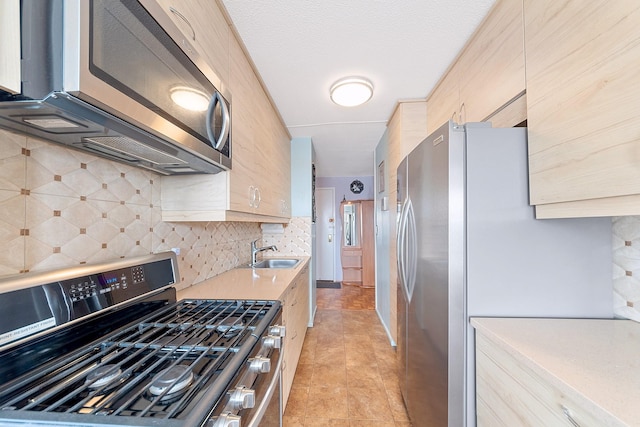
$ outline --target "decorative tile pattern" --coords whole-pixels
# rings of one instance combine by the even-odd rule
[[[279,251],[275,252],[263,252],[263,257],[294,256],[310,256],[312,252],[311,227],[311,217],[294,217],[285,225],[283,234],[270,234],[263,231],[262,238],[262,245],[267,246],[272,245],[276,245]]]
[[[0,275],[4,275],[15,274],[24,271],[25,267],[24,259],[25,257],[25,235],[26,231],[25,222],[25,210],[26,196],[22,195],[19,191],[0,189],[0,242],[2,242],[3,249],[0,253]],[[0,144],[0,153],[2,148]]]
[[[214,276],[249,261],[251,240],[261,239],[261,231],[257,223],[167,223],[162,221],[160,206],[161,195],[159,175],[63,147],[57,144],[26,137],[0,130],[0,240],[6,248],[0,255],[0,276],[28,271],[39,271],[169,250],[179,248],[178,265],[182,280],[178,287],[182,288]]]
[[[618,316],[634,320],[640,321],[640,217],[636,216],[613,217],[613,277],[614,299],[614,313]]]

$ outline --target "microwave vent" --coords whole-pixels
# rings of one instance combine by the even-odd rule
[[[92,137],[83,139],[83,145],[88,148],[103,152],[115,152],[128,157],[132,157],[136,159],[143,160],[158,165],[174,165],[185,164],[188,163],[178,158],[143,144],[130,138],[124,137]]]

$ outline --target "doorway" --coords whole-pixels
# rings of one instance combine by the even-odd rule
[[[317,211],[316,224],[316,259],[317,263],[316,274],[316,280],[331,281],[335,281],[335,226],[336,222],[335,217],[335,188],[316,188],[316,207]]]

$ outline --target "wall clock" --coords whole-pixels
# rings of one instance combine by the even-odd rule
[[[357,180],[353,180],[355,181],[351,182],[350,187],[351,192],[355,194],[360,194],[363,190],[364,189],[364,185],[361,181]]]

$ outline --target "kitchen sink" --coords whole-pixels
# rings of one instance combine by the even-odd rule
[[[270,258],[259,261],[253,265],[245,266],[248,268],[272,268],[283,269],[294,268],[298,265],[301,260],[300,259],[282,258]]]

